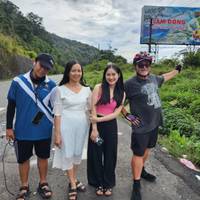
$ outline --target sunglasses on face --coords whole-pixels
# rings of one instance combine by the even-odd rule
[[[145,68],[143,67],[149,68],[150,66],[150,64],[148,63],[138,63],[138,68]]]

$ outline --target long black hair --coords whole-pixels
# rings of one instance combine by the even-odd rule
[[[72,60],[70,61],[66,64],[62,80],[60,81],[59,86],[63,85],[69,82],[69,74],[73,66],[73,65],[78,64],[81,66],[82,75],[80,80],[80,84],[84,86],[86,86],[85,82],[83,78],[83,68],[81,64],[76,60]]]
[[[106,80],[106,73],[108,70],[109,69],[113,69],[119,76],[118,81],[116,83],[114,90],[114,94],[113,98],[116,102],[118,108],[121,104],[124,96],[124,90],[123,77],[122,73],[120,69],[117,65],[113,63],[109,63],[104,70],[103,77],[101,85],[102,91],[101,96],[96,105],[105,104],[110,103],[110,89],[109,84]]]

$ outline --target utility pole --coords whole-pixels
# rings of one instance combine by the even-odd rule
[[[151,49],[152,37],[152,21],[153,21],[151,17],[150,19],[149,32],[149,40],[148,47],[149,45],[148,52],[151,53]]]

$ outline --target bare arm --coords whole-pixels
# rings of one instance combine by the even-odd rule
[[[96,108],[96,104],[98,100],[98,96],[100,87],[99,83],[98,85],[96,85],[92,93],[91,102],[91,115],[97,117]],[[91,140],[95,141],[96,139],[99,134],[97,129],[97,125],[96,122],[91,122],[92,124],[92,130],[91,137],[90,135]]]
[[[164,80],[165,82],[171,79],[177,75],[177,74],[181,72],[182,68],[182,65],[178,64],[180,65],[176,65],[175,69],[170,72],[166,73],[162,75],[164,78]]]
[[[175,69],[176,70],[172,70],[171,72],[169,72],[161,75],[164,77],[164,82],[165,82],[171,79],[176,76],[179,72],[179,71]]]
[[[54,127],[55,125],[54,134],[54,144],[58,147],[60,148],[61,146],[62,141],[61,138],[60,126],[61,124],[61,116],[55,116],[54,119]]]
[[[61,95],[59,90],[58,87],[55,94],[54,107],[54,128],[55,126],[54,131],[54,143],[57,147],[61,147],[61,142],[62,144],[61,137],[61,122],[62,106]]]
[[[116,118],[120,113],[123,107],[123,105],[126,95],[125,97],[125,92],[124,94],[124,98],[123,96],[122,104],[117,108],[116,108],[114,112],[108,115],[101,117],[97,117],[96,119],[94,115],[94,119],[93,117],[94,121],[101,122],[108,121]]]
[[[114,112],[108,115],[102,117],[98,117],[97,120],[97,122],[102,122],[111,120],[116,118],[120,113],[123,106],[122,104],[121,106],[117,107],[119,108],[116,108]]]
[[[125,107],[123,105],[121,112],[124,117],[128,114],[128,113]]]
[[[61,116],[55,116],[54,119],[54,129],[55,127],[54,131],[55,129],[55,134],[60,135],[61,131],[60,133],[61,121]]]

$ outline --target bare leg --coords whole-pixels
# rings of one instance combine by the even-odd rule
[[[131,164],[132,166],[132,171],[134,183],[133,181],[133,187],[132,191],[131,200],[141,200],[140,186],[140,182],[141,174],[143,166],[143,156],[139,156],[133,155]]]
[[[73,168],[74,175],[74,179],[76,184],[77,190],[80,192],[85,192],[86,191],[86,187],[81,181],[77,179],[77,170],[79,165],[74,165]]]
[[[40,179],[40,184],[45,183],[47,183],[47,179],[48,163],[48,159],[44,159],[38,158],[38,167]],[[48,192],[44,195],[47,196],[51,196],[52,194],[51,190],[50,192]],[[48,188],[48,186],[44,186],[47,188]]]
[[[74,179],[76,183],[77,181],[77,170],[79,165],[75,165],[74,164],[73,169]]]
[[[30,166],[29,160],[25,161],[25,162],[18,165],[19,169],[19,173],[21,182],[21,185],[19,193],[17,195],[16,199],[19,200],[24,200],[24,198],[28,195],[29,191],[28,186],[29,185],[28,182],[28,178]]]
[[[153,174],[148,173],[145,169],[144,167],[142,170],[141,177],[148,181],[153,182],[157,179],[156,178]],[[148,158],[150,151],[150,149],[146,149],[143,157],[143,166],[144,166],[146,161]]]
[[[25,161],[24,163],[20,164],[19,165],[19,173],[22,187],[23,186],[28,186],[28,178],[30,166],[29,160]]]
[[[74,171],[74,165],[73,168],[68,170],[67,169],[67,174],[69,179],[70,185],[71,183],[71,188],[76,188],[76,183]]]
[[[40,179],[40,183],[44,183],[47,182],[47,178],[48,164],[48,159],[44,159],[38,158],[38,167]]]
[[[68,192],[69,198],[71,200],[75,200],[77,197],[76,183],[75,176],[76,176],[74,172],[75,170],[74,171],[74,167],[73,165],[72,169],[67,170],[67,174],[69,179],[70,184],[69,187],[69,194]]]
[[[142,170],[143,166],[143,156],[138,156],[134,155],[132,158],[132,163],[131,161],[132,169],[133,179],[136,180],[140,180]]]
[[[150,149],[146,149],[143,157],[143,164],[144,166],[145,162],[148,158],[149,157]]]

